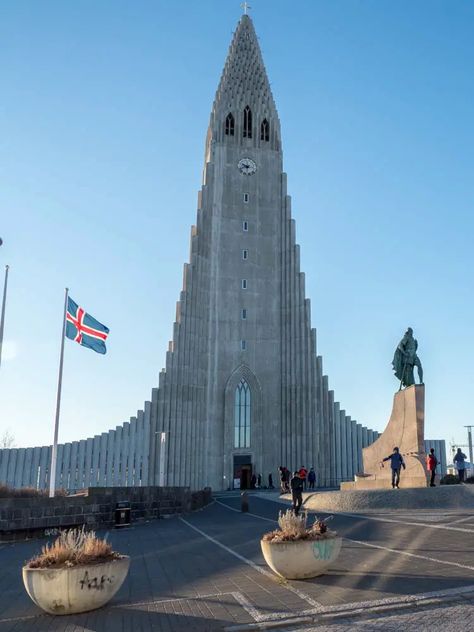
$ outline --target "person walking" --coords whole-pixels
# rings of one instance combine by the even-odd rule
[[[299,471],[299,475],[303,482],[303,489],[306,489],[306,484],[307,472],[307,468],[306,470],[305,466],[301,466],[300,470]]]
[[[426,458],[426,463],[427,469],[430,474],[430,482],[429,486],[434,488],[435,484],[435,480],[436,468],[438,464],[438,461],[436,457],[434,452],[434,448],[431,448],[429,453]]]
[[[268,488],[270,489],[274,489],[273,480],[273,478],[272,473],[269,473],[268,478]]]
[[[290,479],[291,475],[290,470],[287,469],[289,468],[284,467],[284,493],[289,493],[290,491]]]
[[[467,457],[462,451],[461,448],[458,448],[453,460],[455,466],[458,472],[459,483],[464,483],[465,471],[465,461]]]
[[[308,488],[314,490],[315,485],[316,475],[315,477],[314,467],[311,467],[309,472],[308,475]]]
[[[261,488],[261,484],[262,480],[261,474],[258,474],[257,477],[257,482],[256,486],[259,490]]]
[[[281,466],[277,469],[279,469],[280,485],[280,493],[283,494],[285,493],[285,468],[282,466]]]
[[[295,515],[298,515],[302,504],[303,481],[300,476],[298,471],[295,471],[293,477],[290,482],[292,497],[292,504]]]
[[[383,462],[390,460],[391,461],[392,477],[392,488],[399,488],[400,476],[401,467],[407,469],[402,456],[399,452],[399,448],[394,446],[392,454],[383,459],[382,464],[383,468]]]
[[[280,494],[284,494],[289,492],[289,485],[290,473],[286,467],[285,466],[281,466],[279,467],[280,479]]]

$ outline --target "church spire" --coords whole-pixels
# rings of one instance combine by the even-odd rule
[[[251,18],[245,12],[241,17],[233,37],[215,98],[211,115],[210,134],[213,140],[224,140],[226,136],[234,136],[236,141],[240,139],[252,139],[254,145],[259,145],[261,140],[269,141],[273,148],[280,148],[280,129],[278,116],[255,30]]]

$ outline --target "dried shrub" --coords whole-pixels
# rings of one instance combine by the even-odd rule
[[[263,541],[279,542],[283,542],[305,540],[319,540],[332,538],[336,537],[337,533],[328,529],[326,521],[332,518],[332,516],[324,520],[315,517],[313,524],[307,528],[307,513],[303,512],[297,516],[293,510],[289,509],[285,512],[279,511],[278,525],[281,528],[268,533],[263,536]]]
[[[43,497],[45,498],[49,496],[49,492],[45,490],[39,490],[35,488],[31,487],[14,488],[4,485],[0,485],[0,498],[22,498]],[[63,489],[55,490],[55,496],[67,496],[67,491]]]
[[[70,567],[80,565],[88,565],[106,561],[110,561],[121,557],[118,553],[114,552],[111,545],[104,539],[97,538],[94,531],[89,532],[85,532],[84,527],[81,528],[66,530],[62,532],[58,538],[51,544],[46,544],[39,555],[33,558],[26,563],[27,568],[49,568]]]
[[[0,498],[20,498],[43,497],[47,496],[47,492],[42,490],[38,490],[32,487],[27,487],[15,489],[5,485],[0,485]]]
[[[288,510],[284,513],[280,511],[279,514],[278,522],[281,532],[284,533],[287,538],[296,540],[302,538],[306,532],[306,522],[307,518],[306,513],[302,513],[297,516],[292,510]]]

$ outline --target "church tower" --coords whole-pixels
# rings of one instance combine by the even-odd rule
[[[345,431],[345,445],[335,429],[343,424],[355,425],[335,401],[322,374],[322,359],[316,355],[316,334],[310,323],[310,302],[305,296],[304,274],[300,270],[299,253],[283,169],[280,123],[253,24],[248,15],[242,16],[236,29],[213,104],[206,142],[202,189],[199,194],[196,226],[192,228],[190,260],[184,269],[184,280],[165,368],[160,375],[159,388],[154,390],[151,406],[151,432],[150,483],[221,489],[250,485],[251,476],[261,474],[265,485],[270,471],[276,479],[279,464],[293,468],[315,466],[319,486],[334,484],[336,473],[331,470],[340,447],[352,459],[353,448]],[[362,431],[354,434],[356,451],[362,447]]]
[[[79,489],[91,486],[187,486],[197,490],[209,485],[215,490],[248,487],[259,474],[265,486],[270,472],[277,485],[278,466],[315,468],[317,487],[337,486],[362,470],[362,448],[372,443],[379,434],[353,421],[333,398],[316,349],[316,332],[311,327],[310,303],[305,294],[304,274],[300,271],[299,253],[282,159],[280,124],[252,21],[243,14],[235,32],[214,101],[207,135],[202,187],[198,199],[197,221],[191,232],[190,260],[184,267],[184,276],[166,361],[152,396],[130,421],[95,436],[58,446],[56,488]],[[0,481],[15,487],[30,486],[48,489],[51,446],[0,450]]]

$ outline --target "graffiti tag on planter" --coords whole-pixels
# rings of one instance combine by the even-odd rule
[[[322,540],[318,541],[313,541],[313,554],[316,559],[324,560],[328,560],[332,557],[334,546],[334,541],[330,540]]]
[[[114,576],[103,575],[99,577],[90,577],[88,572],[86,569],[83,579],[79,581],[82,591],[86,588],[89,590],[104,590],[105,585],[113,583]]]

